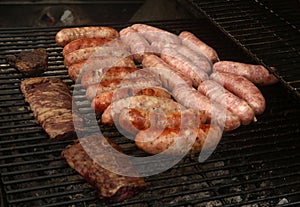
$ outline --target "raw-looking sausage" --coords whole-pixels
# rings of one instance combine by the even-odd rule
[[[212,80],[206,80],[199,85],[198,90],[206,96],[211,100],[215,101],[220,104],[223,105],[234,114],[238,116],[240,120],[243,125],[247,125],[254,121],[255,119],[255,115],[253,109],[249,106],[247,102],[242,99],[241,99],[233,94],[218,83]]]
[[[205,43],[199,39],[193,34],[192,33],[187,31],[184,31],[179,34],[179,36],[182,40],[182,44],[187,46],[193,50],[197,51],[200,53],[201,53],[207,57],[212,63],[219,61],[219,58],[217,53],[213,48],[209,46]]]
[[[150,43],[150,44],[155,41],[168,43],[177,44],[181,44],[181,39],[176,35],[172,33],[162,29],[152,26],[144,24],[134,24],[130,27],[132,28],[138,32],[147,39]]]
[[[143,59],[142,64],[144,68],[146,68],[156,74],[160,79],[164,87],[172,91],[174,87],[178,84],[185,84],[189,86],[192,86],[192,80],[188,77],[180,72],[170,68],[172,67],[170,66],[160,58],[155,55],[148,55]]]
[[[141,110],[133,108],[127,108],[122,110],[119,117],[119,123],[120,127],[130,133],[135,135],[141,130],[145,130],[151,128],[161,129],[170,128],[193,127],[197,127],[201,124],[205,123],[206,119],[205,112],[191,109],[187,109],[180,112],[174,112],[170,114],[166,114],[157,112],[150,112],[145,110]]]
[[[247,79],[245,77],[228,73],[217,72],[213,72],[210,77],[214,80],[218,82],[222,85],[228,90],[234,94],[247,102],[254,111],[256,115],[259,115],[263,113],[265,109],[266,105],[265,99],[259,89],[251,82]]]
[[[123,108],[134,108],[144,110],[152,111],[156,111],[164,113],[168,113],[179,112],[184,109],[186,108],[183,106],[171,99],[163,97],[159,97],[143,95],[138,95],[140,96],[134,96],[119,100],[114,102],[106,109],[102,115],[102,119],[101,119],[103,124],[108,125],[118,124],[119,116]],[[113,122],[116,121],[116,123]]]
[[[195,86],[196,87],[203,81],[208,79],[208,74],[201,69],[195,65],[185,56],[181,54],[176,50],[170,47],[168,48],[164,48],[161,55],[162,60],[163,60],[167,63],[174,69],[186,75],[192,79],[194,87]]]
[[[143,59],[145,54],[150,54],[152,53],[151,49],[152,50],[148,41],[139,33],[135,30],[130,27],[129,27],[122,29],[120,32],[120,37],[123,42],[130,47],[130,51],[136,61],[140,63]]]
[[[92,58],[87,59],[89,60],[84,60],[78,63],[71,65],[68,69],[68,73],[70,77],[73,81],[75,81],[79,78],[81,78],[77,81],[81,80],[82,73],[83,74],[88,71],[97,69],[101,70],[104,68],[108,68],[116,66],[127,67],[137,67],[132,59],[133,58],[127,57],[123,58],[110,56],[102,56],[104,57]]]
[[[90,85],[99,83],[102,81],[107,81],[115,79],[123,79],[131,73],[135,72],[136,71],[140,69],[133,67],[125,67],[115,66],[117,67],[106,68],[102,68],[89,71],[88,71],[82,75],[81,79],[81,83],[83,87],[87,88]]]
[[[119,58],[131,57],[131,55],[129,51],[124,48],[111,46],[102,46],[100,47],[90,47],[82,49],[79,49],[65,55],[64,60],[64,64],[65,66],[69,66],[90,58],[94,58],[106,56],[121,57]]]
[[[278,82],[278,79],[265,68],[264,66],[260,65],[256,65],[250,64],[231,61],[222,61],[215,63],[213,66],[213,70],[216,72],[224,72],[242,76],[246,78],[256,85],[261,85],[261,86],[274,84]]]
[[[189,153],[187,152],[197,153],[203,150],[207,150],[215,147],[218,143],[222,136],[222,131],[219,126],[208,124],[200,124],[199,128],[193,127],[188,127],[179,129],[177,128],[167,128],[163,130],[159,129],[144,130],[139,132],[135,137],[135,142],[138,148],[150,154],[156,154],[161,153],[175,155],[179,155],[183,153]]]
[[[177,85],[173,91],[172,90],[172,94],[176,101],[181,104],[188,108],[205,111],[209,122],[213,124],[217,124],[226,131],[230,131],[235,129],[239,127],[241,123],[240,122],[239,118],[231,112],[229,111],[223,106],[210,100],[204,95],[194,88],[188,87],[185,85]]]
[[[156,87],[138,88],[134,88],[126,87],[124,88],[118,88],[114,90],[107,91],[97,94],[96,96],[93,100],[91,106],[95,111],[98,115],[99,114],[103,113],[106,108],[114,101],[115,101],[132,96],[141,95],[155,96],[162,97],[171,98],[171,96],[169,92],[165,89],[161,87]]]
[[[84,38],[114,38],[119,37],[119,33],[114,28],[99,26],[86,26],[88,27],[83,27],[65,28],[57,32],[55,39],[58,46],[64,46],[74,40]]]
[[[90,47],[99,47],[104,45],[108,45],[112,40],[115,40],[111,38],[81,38],[83,39],[78,39],[71,42],[64,46],[63,50],[62,52],[63,56],[67,55],[67,54],[79,49],[82,49]],[[117,41],[120,42],[122,41]]]

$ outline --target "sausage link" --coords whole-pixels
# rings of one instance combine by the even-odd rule
[[[207,57],[212,63],[219,61],[219,58],[217,53],[213,48],[209,46],[205,43],[199,39],[193,34],[192,33],[187,31],[184,31],[179,34],[179,36],[182,40],[182,44],[201,54],[201,53]]]
[[[172,67],[170,66],[160,58],[155,55],[148,55],[143,59],[142,64],[144,68],[146,68],[156,74],[160,79],[164,87],[172,91],[174,87],[178,84],[185,84],[189,86],[192,86],[192,80],[188,77],[180,72],[170,68]]]
[[[229,91],[227,90],[218,83],[212,80],[206,80],[199,85],[198,90],[210,99],[210,100],[215,101],[220,104],[223,105],[234,114],[238,116],[240,120],[243,125],[247,125],[254,121],[255,114],[254,113],[253,109],[249,106],[247,102],[241,99],[233,94]]]
[[[136,135],[135,140],[137,147],[146,152],[150,154],[157,154],[162,153],[172,155],[178,155],[189,152],[196,153],[200,152],[202,150],[206,150],[215,147],[222,136],[222,131],[219,126],[214,125],[206,124],[202,124],[197,128],[193,127],[189,127],[180,129],[176,128],[167,128],[163,130],[157,129],[145,130],[141,131]]]
[[[131,108],[127,108],[122,110],[119,117],[119,123],[122,128],[128,132],[132,134],[137,134],[141,130],[145,130],[151,128],[161,129],[170,128],[194,127],[198,127],[201,123],[205,123],[206,119],[205,112],[201,111],[190,109],[183,110],[182,112],[176,112],[169,114],[160,113],[156,112],[152,112],[152,113],[148,111]]]
[[[234,94],[247,102],[254,111],[256,115],[259,115],[263,113],[265,109],[266,105],[265,99],[259,89],[251,82],[247,79],[245,77],[228,73],[217,72],[213,72],[210,77],[221,84],[228,90]]]
[[[171,98],[171,96],[167,90],[161,87],[151,87],[145,88],[139,89],[141,88],[134,88],[126,87],[124,88],[118,88],[114,90],[107,91],[97,94],[96,96],[93,100],[91,106],[95,111],[98,114],[100,114],[104,112],[104,111],[112,102],[132,96],[140,95],[144,95],[162,97]]]
[[[208,77],[207,73],[202,70],[191,62],[188,58],[181,54],[175,49],[174,49],[170,47],[168,48],[164,48],[161,55],[162,60],[163,60],[167,63],[174,69],[182,73],[191,78],[194,86],[196,87],[203,81],[208,79]]]
[[[119,37],[119,32],[114,29],[109,27],[95,26],[86,26],[88,27],[83,27],[65,28],[57,32],[55,39],[58,46],[64,46],[74,40],[84,38],[115,38]]]
[[[79,49],[82,49],[92,47],[99,47],[105,45],[106,45],[112,41],[114,39],[110,38],[81,38],[83,39],[78,39],[71,42],[64,46],[63,50],[62,52],[63,56],[67,55],[67,54]]]
[[[278,79],[265,68],[264,66],[260,65],[256,65],[237,62],[231,61],[222,61],[215,63],[213,66],[213,71],[218,72],[224,72],[242,76],[246,78],[252,82],[257,85],[265,86],[266,85],[270,85],[274,84],[278,82]]]
[[[231,112],[229,111],[223,106],[210,100],[204,95],[195,89],[190,87],[188,87],[185,85],[178,85],[172,92],[172,94],[176,101],[181,104],[188,108],[205,111],[206,114],[209,122],[213,124],[218,124],[223,130],[223,127],[225,131],[230,131],[235,129],[239,127],[241,123],[240,122],[239,118]]]

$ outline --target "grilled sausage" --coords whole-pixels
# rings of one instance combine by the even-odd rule
[[[143,59],[142,64],[144,68],[146,68],[156,74],[160,79],[164,87],[172,91],[174,87],[178,84],[185,84],[189,86],[192,86],[192,81],[190,78],[178,71],[171,69],[171,67],[160,58],[155,55],[148,55]]]
[[[102,56],[104,57],[92,58],[87,59],[89,60],[84,60],[78,63],[71,65],[68,69],[68,73],[70,77],[73,81],[77,81],[76,80],[80,81],[81,79],[82,74],[83,74],[88,71],[97,69],[101,70],[104,68],[108,68],[116,66],[125,67],[136,67],[135,63],[134,62],[131,58],[127,57],[123,58],[110,56]]]
[[[161,56],[162,59],[174,69],[186,75],[191,78],[194,86],[196,87],[203,81],[208,79],[208,76],[206,72],[205,72],[195,65],[186,57],[178,52],[177,50],[170,47],[166,48],[163,49]]]
[[[205,43],[199,39],[193,34],[187,31],[184,31],[179,34],[179,36],[182,40],[182,44],[185,45],[195,51],[206,56],[212,63],[219,61],[219,58],[217,53],[213,48],[209,46]]]
[[[130,134],[137,134],[141,130],[145,130],[151,128],[161,129],[170,128],[193,127],[198,127],[201,123],[205,123],[206,119],[205,112],[201,111],[190,109],[183,110],[182,112],[174,112],[170,114],[165,114],[157,112],[151,112],[144,110],[140,110],[132,108],[127,108],[122,110],[119,117],[119,125]]]
[[[111,46],[102,46],[100,47],[90,47],[82,49],[79,49],[65,55],[64,60],[64,64],[65,66],[69,66],[90,58],[94,58],[106,56],[121,57],[119,58],[131,57],[131,56],[130,52],[123,48]]]
[[[218,83],[212,80],[206,80],[199,85],[198,90],[206,96],[211,100],[215,101],[220,104],[223,105],[234,114],[238,116],[240,120],[242,125],[247,125],[254,121],[255,115],[253,109],[249,106],[247,102],[241,99],[230,92],[223,87]]]
[[[115,66],[117,67],[105,68],[96,69],[89,71],[88,71],[82,75],[81,80],[81,82],[82,86],[86,88],[90,85],[96,84],[101,82],[104,81],[109,81],[115,79],[122,79],[126,78],[129,74],[139,70],[138,68],[132,67],[125,67]]]
[[[161,82],[159,80],[155,79],[149,79],[145,77],[139,77],[135,78],[128,78],[120,80],[121,79],[111,80],[109,85],[108,86],[104,86],[103,83],[100,83],[97,88],[93,85],[89,86],[86,92],[86,97],[90,100],[91,100],[97,95],[101,93],[109,90],[113,90],[117,88],[133,88],[140,89],[150,87],[162,86]]]
[[[114,29],[109,27],[95,26],[86,26],[88,27],[83,27],[65,28],[57,32],[55,39],[58,46],[64,46],[74,40],[84,38],[114,38],[119,37],[119,32]]]
[[[79,49],[82,49],[92,47],[98,47],[106,45],[110,45],[109,43],[115,39],[109,38],[84,38],[80,39],[77,39],[71,42],[64,46],[63,50],[62,52],[63,56],[67,55],[67,54]],[[119,42],[121,41],[117,41],[115,42]]]
[[[91,106],[95,111],[98,115],[99,114],[103,113],[106,108],[114,101],[115,101],[132,96],[140,95],[144,95],[162,97],[171,98],[171,96],[167,90],[161,87],[157,87],[139,88],[134,88],[126,87],[124,88],[118,88],[114,90],[106,91],[107,92],[98,93],[94,99],[93,100]]]
[[[278,82],[278,79],[265,68],[264,66],[260,65],[256,65],[237,62],[231,61],[222,61],[215,63],[213,66],[213,70],[216,72],[224,72],[242,76],[246,78],[255,84],[258,85],[264,86],[265,85],[270,85],[274,84]]]
[[[205,124],[200,124],[199,128],[192,127],[188,127],[180,129],[176,128],[167,128],[163,130],[157,129],[145,130],[141,131],[136,135],[135,140],[137,147],[146,152],[152,154],[157,154],[161,153],[174,155],[178,155],[189,152],[196,153],[200,152],[201,150],[205,150],[213,148],[217,145],[219,141],[222,136],[222,131],[219,127],[215,125]]]
[[[164,113],[169,113],[178,112],[186,108],[184,108],[184,107],[173,100],[168,98],[151,96],[144,95],[140,95],[138,96],[134,96],[123,99],[113,102],[112,103],[104,112],[101,119],[103,124],[107,125],[111,125],[115,124],[118,125],[119,116],[123,108],[133,108],[150,111],[160,111]],[[116,123],[113,122],[116,121]]]
[[[161,42],[169,43],[174,44],[181,44],[181,39],[176,35],[172,33],[162,29],[152,26],[144,24],[134,24],[130,27],[132,28],[141,34],[147,40],[151,43],[156,41]]]
[[[195,89],[190,87],[188,87],[185,85],[177,85],[173,91],[172,90],[172,95],[178,103],[182,104],[183,105],[188,108],[205,111],[206,114],[209,122],[213,124],[217,124],[221,126],[226,131],[230,131],[235,129],[239,127],[241,123],[238,117],[226,109],[226,108],[219,104],[211,101],[205,96]]]
[[[120,32],[120,37],[122,41],[130,47],[131,54],[132,54],[134,58],[137,62],[141,63],[143,58],[145,54],[150,54],[152,53],[150,45],[148,41],[139,33],[130,27],[129,27],[122,29]]]
[[[247,102],[254,111],[256,115],[259,115],[263,113],[265,109],[266,105],[265,99],[260,91],[254,84],[244,77],[228,73],[217,72],[213,72],[210,77],[221,84],[228,90],[234,94]]]

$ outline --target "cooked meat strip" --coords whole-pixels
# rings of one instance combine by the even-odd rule
[[[76,121],[79,125],[75,125],[81,127],[82,119],[76,114],[76,110],[74,110],[72,115],[72,97],[70,92],[67,86],[64,82],[59,79],[55,78],[29,78],[21,82],[21,90],[25,97],[25,101],[29,103],[31,109],[37,121],[43,128],[47,133],[51,139],[60,139],[71,138],[77,135],[75,129],[73,121],[73,115]]]
[[[78,173],[86,179],[86,181],[96,188],[99,198],[107,202],[120,202],[131,197],[146,187],[146,184],[143,178],[139,177],[135,171],[129,160],[111,155],[112,151],[114,148],[121,151],[118,145],[115,144],[111,141],[100,135],[95,135],[95,134],[80,139],[80,142],[63,151],[62,155],[67,161],[71,168],[75,169]],[[135,175],[136,176],[132,177],[114,173],[119,171],[123,172],[124,170]],[[112,167],[114,172],[103,167],[108,165]]]
[[[14,55],[9,55],[6,57],[9,64],[17,69],[22,73],[25,75],[31,76],[35,76],[39,75],[45,71],[47,69],[48,65],[48,55],[45,49],[41,48],[37,49],[28,51],[22,51],[18,54]]]

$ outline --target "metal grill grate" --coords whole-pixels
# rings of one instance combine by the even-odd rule
[[[300,6],[299,2],[289,1],[280,1],[280,3],[272,1],[248,0],[250,1],[233,0],[201,1],[194,0],[178,0],[196,15],[201,16],[205,15],[215,25],[259,63],[269,67],[274,66],[278,69],[275,74],[279,77],[284,85],[298,98],[300,98],[300,75],[299,71],[300,55],[300,51],[299,18],[286,14],[289,12],[297,16]]]
[[[197,156],[193,155],[188,156],[173,168],[163,173],[146,178],[148,189],[125,202],[112,204],[110,206],[129,206],[133,207],[146,206],[241,206],[245,207],[254,206],[274,206],[281,202],[289,202],[285,206],[300,206],[300,200],[300,129],[299,117],[300,113],[299,103],[287,95],[285,90],[279,84],[274,86],[261,88],[267,102],[267,110],[262,116],[258,117],[258,122],[248,126],[244,126],[233,132],[224,134],[223,138],[213,156],[204,163],[198,163]],[[91,206],[107,206],[97,199],[95,190],[88,184],[73,170],[66,163],[60,156],[61,151],[72,141],[50,141],[40,126],[36,124],[33,116],[18,87],[23,76],[5,62],[5,56],[23,50],[44,47],[49,55],[49,70],[42,75],[49,77],[59,77],[69,85],[72,91],[73,87],[63,63],[61,52],[62,48],[56,46],[54,36],[60,28],[42,28],[36,29],[20,28],[18,29],[4,29],[0,30],[0,147],[0,169],[1,189],[5,206],[11,207],[34,206]],[[152,22],[148,23],[178,34],[181,30],[189,30],[216,49],[220,55],[220,59],[233,59],[238,61],[255,62],[248,54],[233,43],[225,36],[213,27],[209,22],[199,20],[195,21],[180,21]],[[113,139],[128,150],[134,150],[134,146],[129,143],[113,128],[104,128],[103,134]],[[126,24],[110,25],[118,30],[128,25]]]

